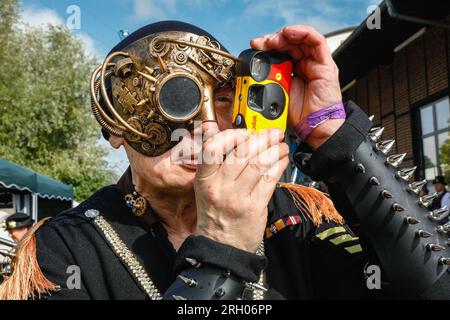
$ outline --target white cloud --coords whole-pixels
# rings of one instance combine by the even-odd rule
[[[29,6],[25,6],[21,12],[20,17],[21,22],[20,27],[24,29],[27,25],[33,27],[39,27],[44,28],[50,25],[53,26],[61,25],[65,25],[65,22],[61,16],[59,16],[57,12],[51,9],[45,9],[37,8]],[[74,30],[74,34],[84,45],[86,53],[90,56],[95,56],[100,57],[103,55],[96,50],[95,41],[87,34],[79,30]]]
[[[133,3],[134,14],[134,18],[138,20],[154,19],[156,20],[167,19],[168,13],[173,12],[176,8],[175,4],[175,0],[167,0],[169,1],[161,0],[134,0]]]
[[[217,0],[213,1],[209,0],[133,0],[133,19],[139,20],[139,21],[152,19],[155,20],[174,19],[178,12],[178,6],[182,4],[197,7],[203,7],[209,5],[213,5]]]
[[[99,53],[95,44],[95,41],[88,35],[84,33],[80,32],[75,35],[83,42],[85,50],[88,55],[91,56],[101,57],[102,55],[103,54]]]
[[[266,0],[252,1],[254,0],[248,0],[244,9],[239,19],[247,19],[253,21],[256,19],[262,19],[269,17],[282,20],[284,25],[297,24],[304,24],[314,26],[319,32],[326,33],[341,28],[345,26],[345,18],[351,14],[355,14],[355,8],[361,11],[362,14],[365,15],[365,8],[361,8],[361,2],[357,3],[356,0],[345,0],[337,2],[333,2],[328,0],[317,0],[313,1],[299,0],[286,0],[282,1]],[[377,0],[369,0],[370,3],[377,3]]]
[[[21,13],[21,20],[23,24],[27,24],[33,27],[44,27],[47,25],[60,25],[65,24],[63,20],[54,10],[48,9],[37,9],[32,7],[25,6]]]

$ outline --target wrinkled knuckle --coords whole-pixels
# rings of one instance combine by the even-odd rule
[[[285,155],[289,153],[289,146],[285,143],[281,143],[280,146],[280,154],[281,154]]]
[[[305,29],[310,33],[318,33],[315,28],[314,28],[310,26],[306,26]]]
[[[278,180],[276,176],[276,175],[268,173],[267,172],[264,176],[264,181],[268,183],[274,183],[278,182]]]
[[[208,201],[211,203],[217,203],[217,202],[219,199],[219,194],[220,194],[217,189],[218,188],[214,188],[211,186],[209,186],[206,192],[206,196]]]
[[[227,201],[226,207],[228,208],[229,212],[236,213],[237,213],[241,210],[241,206],[243,206],[237,201]]]
[[[249,164],[250,166],[253,170],[258,172],[262,174],[263,173],[267,170],[265,170],[266,167],[263,162],[263,160],[258,160],[260,159],[253,161]]]
[[[321,42],[326,43],[326,39],[325,36],[319,33],[318,35],[318,39],[319,38]]]

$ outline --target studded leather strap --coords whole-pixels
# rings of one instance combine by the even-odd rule
[[[361,228],[370,239],[389,279],[398,293],[406,296],[417,297],[429,288],[445,274],[448,268],[450,253],[449,242],[446,230],[447,226],[440,226],[435,223],[435,217],[439,214],[438,210],[430,213],[426,206],[432,201],[433,196],[419,198],[417,194],[424,182],[409,183],[415,168],[398,169],[404,154],[387,156],[395,141],[378,141],[381,128],[373,128],[366,139],[359,146],[353,154],[352,160],[345,163],[333,179],[345,194],[361,224]]]
[[[232,271],[222,264],[216,261],[208,259],[203,256],[203,261],[201,255],[196,258],[188,256],[185,253],[191,253],[195,255],[195,250],[200,251],[204,251],[205,245],[214,247],[216,253],[225,256],[229,255],[229,251],[234,249],[204,237],[191,237],[187,239],[188,247],[193,243],[197,244],[193,252],[185,248],[180,249],[176,268],[180,273],[177,278],[164,295],[164,299],[187,300],[264,300],[267,289],[264,287],[265,283],[265,273],[261,270],[258,280],[255,274],[255,282],[243,278],[239,271],[235,272]],[[255,256],[264,257],[264,244],[262,241]],[[242,252],[242,258],[251,254]]]

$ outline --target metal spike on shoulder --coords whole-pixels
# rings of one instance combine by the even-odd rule
[[[395,140],[393,139],[389,139],[391,140],[384,140],[379,142],[375,144],[375,149],[381,152],[386,155],[390,152],[393,147],[395,143]]]
[[[438,244],[436,244],[431,243],[426,245],[426,250],[432,252],[437,252],[447,249],[443,246]]]
[[[197,259],[191,258],[185,258],[186,261],[193,267],[197,268],[201,266],[201,264]]]
[[[419,204],[425,206],[423,207],[428,207],[437,196],[437,195],[436,191],[434,194],[428,195],[423,196],[419,198]]]
[[[380,184],[379,180],[377,180],[379,179],[375,177],[371,177],[369,180],[370,184],[375,186],[379,186]]]
[[[393,197],[393,196],[391,192],[387,190],[384,190],[381,192],[381,196],[386,199],[389,199]]]
[[[405,158],[406,154],[407,153],[401,153],[403,154],[398,154],[392,155],[387,157],[386,162],[386,164],[388,164],[396,168],[402,163],[404,158]]]
[[[254,290],[261,290],[265,292],[269,291],[268,290],[268,289],[261,285],[255,282],[256,283],[251,282],[247,282],[246,285],[248,287]]]
[[[439,264],[444,265],[450,266],[450,258],[440,257],[439,260]]]
[[[414,193],[419,194],[419,193],[424,185],[426,185],[427,181],[425,178],[424,180],[412,182],[413,183],[408,184],[407,191],[413,192]]]
[[[184,283],[190,287],[196,287],[198,285],[197,281],[191,278],[184,276],[180,274],[179,276],[178,274],[178,278],[180,278]]]
[[[393,208],[391,209],[395,212],[402,212],[406,209],[404,207],[397,203],[394,203],[391,208]]]
[[[434,210],[429,212],[427,215],[429,219],[436,221],[440,220],[442,215],[446,213],[447,211],[446,207],[442,207],[444,208],[436,209]]]
[[[411,178],[415,171],[417,167],[415,165],[414,167],[402,169],[398,171],[397,171],[396,175],[397,177],[402,179],[406,181],[409,181],[410,177]]]
[[[428,238],[432,236],[432,234],[424,230],[417,230],[416,232],[416,236],[420,238]]]
[[[404,220],[405,224],[409,224],[412,225],[420,223],[421,222],[417,219],[413,217],[409,216],[405,217]]]
[[[443,225],[439,225],[436,229],[437,232],[441,234],[446,235],[450,232],[450,222],[448,223],[447,223]],[[449,242],[448,242],[450,246],[450,241],[450,240],[448,240]]]
[[[365,169],[366,170],[363,164],[359,163],[355,166],[355,170],[356,172],[365,173]]]
[[[369,133],[369,137],[373,142],[377,142],[381,137],[384,131],[384,127],[374,127],[370,129]]]

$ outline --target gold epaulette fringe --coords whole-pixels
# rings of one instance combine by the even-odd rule
[[[328,195],[314,188],[305,186],[287,183],[281,183],[279,186],[288,190],[290,193],[297,208],[309,217],[316,226],[320,225],[324,220],[328,222],[332,221],[343,224],[344,220],[335,208],[333,203]]]
[[[37,261],[36,248],[36,241],[35,232],[50,218],[46,218],[41,220],[33,226],[18,244],[14,258],[13,258],[11,267],[12,273],[9,277],[0,287],[0,300],[23,300],[39,298],[44,294],[48,294],[58,289],[58,286],[47,279],[42,272]]]

